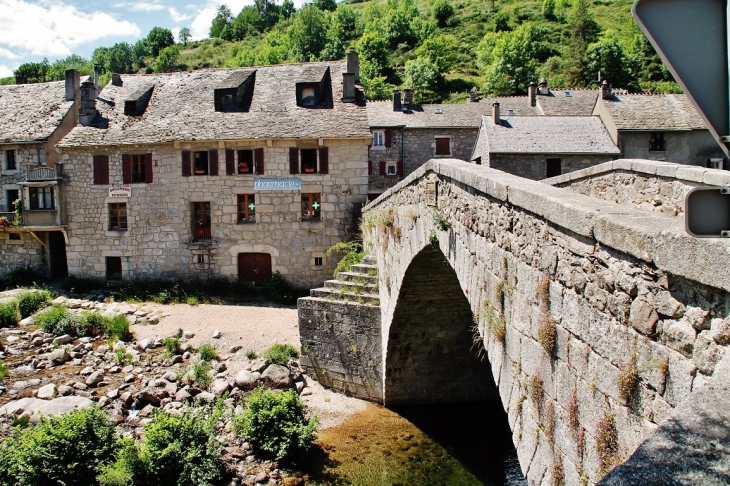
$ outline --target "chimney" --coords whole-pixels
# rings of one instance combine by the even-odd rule
[[[402,109],[401,98],[401,94],[399,90],[394,90],[393,93],[392,97],[393,105],[393,111],[401,111]]]
[[[346,68],[348,73],[353,73],[355,76],[355,83],[360,83],[360,71],[358,53],[354,48],[350,48],[347,53],[346,58]]]
[[[501,125],[500,112],[500,103],[498,102],[494,102],[493,105],[493,121],[495,125]]]
[[[540,95],[549,95],[549,89],[547,81],[543,78],[542,78],[539,83],[538,87],[538,91]]]
[[[407,88],[403,90],[403,100],[402,107],[405,111],[412,108],[413,100],[413,90],[409,88]]]
[[[83,126],[89,126],[97,115],[96,105],[96,101],[97,92],[94,83],[90,81],[87,81],[82,84],[81,83],[80,92],[79,123]]]
[[[478,97],[477,95],[478,91],[476,86],[475,86],[470,90],[469,97],[469,101],[472,102],[478,102]]]
[[[121,78],[120,74],[114,73],[112,76],[111,81],[112,85],[117,86],[123,86],[122,78]]]
[[[348,72],[343,74],[343,96],[342,101],[346,103],[354,103],[356,100],[356,89],[355,85],[356,73]]]
[[[600,87],[601,98],[604,99],[611,99],[612,95],[612,90],[610,85],[606,79],[604,79]]]
[[[27,78],[23,75],[17,75],[15,76],[16,84],[18,85],[23,84],[27,84]]]
[[[528,89],[528,96],[530,101],[530,105],[531,107],[535,107],[536,106],[536,102],[537,84],[533,81],[532,80],[529,84]]]
[[[65,101],[75,101],[76,94],[80,87],[80,76],[78,72],[74,69],[69,69],[65,71]]]
[[[96,89],[96,93],[98,93],[98,89],[99,85],[98,83],[99,73],[99,66],[98,64],[94,64],[94,76],[93,83]]]

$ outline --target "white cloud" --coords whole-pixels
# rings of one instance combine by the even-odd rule
[[[211,24],[217,13],[218,7],[222,4],[227,5],[233,16],[237,15],[245,6],[254,4],[253,0],[208,0],[208,3],[197,11],[195,19],[192,22],[190,28],[193,41],[208,37]]]
[[[7,49],[0,47],[0,57],[6,58],[9,59],[18,59],[21,57],[20,56]]]
[[[179,23],[184,22],[192,18],[192,15],[188,14],[183,14],[179,12],[176,8],[172,7],[168,8],[169,13],[174,22]]]
[[[3,13],[0,17],[0,47],[20,49],[33,55],[44,56],[65,56],[70,54],[77,46],[107,37],[138,37],[141,33],[138,26],[128,21],[120,21],[105,13],[98,11],[87,13],[80,11],[71,5],[65,4],[58,0],[44,1],[42,5],[31,3],[26,0],[0,0],[0,9]]]
[[[114,8],[123,9],[136,12],[145,12],[160,11],[165,9],[166,7],[158,2],[154,1],[152,2],[119,2],[113,5]]]
[[[13,76],[13,69],[12,69],[5,65],[0,65],[0,78],[8,77]]]

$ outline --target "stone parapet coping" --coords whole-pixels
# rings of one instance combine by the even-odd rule
[[[613,161],[607,162],[547,179],[541,180],[542,183],[555,186],[617,171],[628,171],[643,175],[669,178],[694,184],[698,183],[715,186],[730,186],[730,171],[714,169],[691,165],[684,165],[670,162],[635,159],[620,159]]]
[[[730,240],[723,238],[695,238],[686,233],[683,219],[639,210],[631,206],[597,199],[543,183],[523,178],[494,169],[454,159],[432,159],[366,206],[362,212],[371,211],[384,203],[401,188],[413,184],[431,172],[477,190],[493,198],[534,214],[557,226],[574,233],[594,240],[602,246],[612,248],[652,264],[663,271],[730,292],[730,273],[725,270],[730,267]],[[696,170],[707,172],[712,170],[675,165],[677,173],[682,176]],[[608,162],[622,168],[628,163],[648,161],[624,161]]]

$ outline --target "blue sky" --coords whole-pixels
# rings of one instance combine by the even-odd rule
[[[11,76],[14,69],[24,62],[39,62],[46,56],[51,62],[74,53],[89,59],[94,48],[101,46],[109,46],[122,41],[132,43],[144,36],[155,26],[170,28],[176,39],[180,29],[188,26],[195,40],[208,37],[208,30],[219,5],[224,2],[235,15],[245,6],[253,4],[253,0],[191,0],[179,2],[167,0],[109,0],[105,1],[55,0],[0,0],[0,77]],[[295,0],[295,6],[300,7],[304,0]]]

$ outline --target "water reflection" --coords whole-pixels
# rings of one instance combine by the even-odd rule
[[[316,448],[307,460],[306,485],[340,485],[373,486],[420,485],[469,486],[473,485],[508,486],[526,485],[519,468],[511,441],[506,416],[498,404],[472,404],[411,407],[402,407],[392,410],[373,405],[340,426],[320,433]]]

